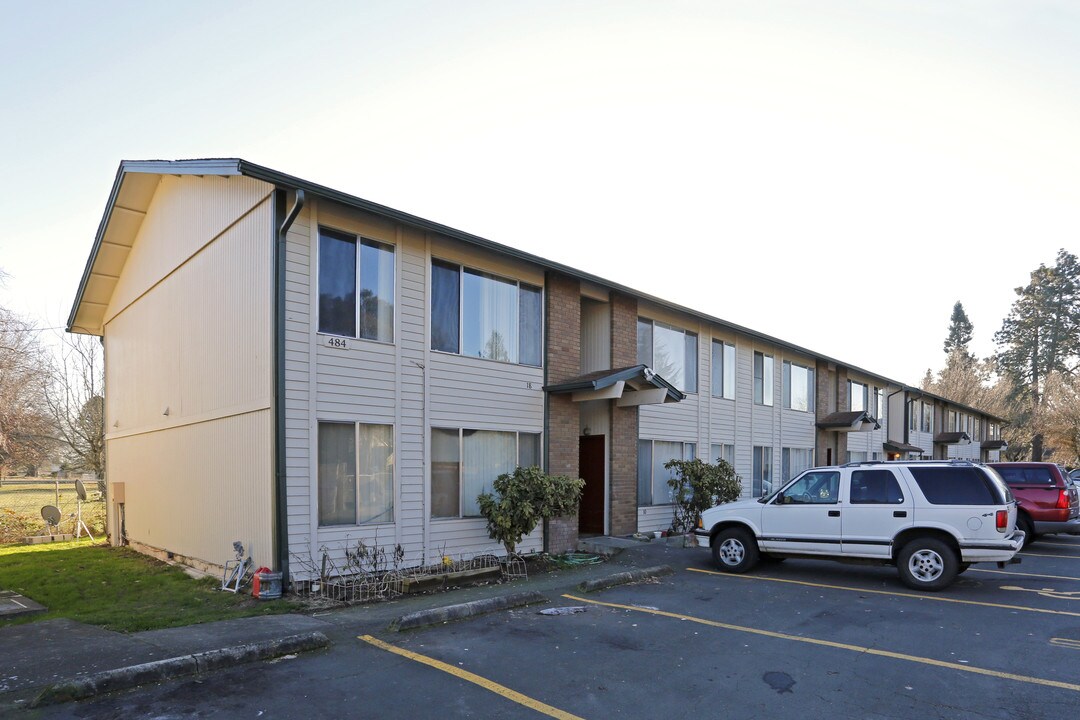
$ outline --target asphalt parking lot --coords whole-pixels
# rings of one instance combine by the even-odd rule
[[[1023,563],[1000,570],[993,565],[975,565],[945,592],[924,594],[902,587],[895,569],[800,560],[764,565],[743,577],[716,573],[706,550],[680,550],[672,555],[676,575],[588,594],[570,592],[551,594],[547,607],[585,608],[565,615],[542,615],[535,606],[405,633],[371,630],[336,640],[333,649],[309,657],[236,669],[204,678],[145,688],[121,696],[50,709],[43,717],[210,717],[609,718],[704,717],[747,718],[1065,718],[1080,708],[1080,537],[1052,537],[1036,543],[1022,554]]]

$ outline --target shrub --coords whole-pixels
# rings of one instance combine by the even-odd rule
[[[477,498],[481,514],[487,521],[487,530],[492,539],[502,542],[508,554],[514,553],[516,546],[523,538],[534,530],[541,520],[566,515],[576,515],[584,480],[567,476],[549,475],[536,466],[526,468],[518,467],[513,472],[500,475],[493,483],[494,494],[484,493]]]
[[[668,480],[673,504],[673,529],[677,532],[688,532],[696,526],[702,512],[717,504],[734,501],[740,497],[743,485],[730,463],[720,458],[715,465],[696,458],[691,460],[672,460],[665,463],[664,468],[675,470],[675,477]]]

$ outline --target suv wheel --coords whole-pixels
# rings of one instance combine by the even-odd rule
[[[759,556],[758,548],[752,536],[743,529],[734,527],[723,530],[713,539],[711,547],[714,562],[719,569],[725,572],[742,573],[748,571],[757,563]]]
[[[1024,539],[1023,548],[1027,548],[1035,540],[1035,536],[1033,524],[1029,517],[1025,513],[1020,513],[1017,518],[1016,525],[1018,529],[1022,530],[1026,534]]]
[[[959,572],[959,562],[955,551],[943,541],[930,537],[911,540],[900,551],[897,562],[900,577],[903,583],[912,589],[935,591],[943,589],[954,581]]]

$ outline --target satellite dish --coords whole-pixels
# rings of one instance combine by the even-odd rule
[[[58,526],[61,519],[61,511],[56,506],[50,505],[46,505],[41,508],[41,515],[48,525],[53,526]]]
[[[85,486],[82,480],[76,479],[75,484],[76,491],[79,501],[87,501],[87,495]]]

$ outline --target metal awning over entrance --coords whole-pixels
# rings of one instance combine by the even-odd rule
[[[686,398],[684,394],[644,364],[629,367],[592,372],[560,383],[546,386],[542,389],[551,394],[571,394],[571,399],[575,402],[610,399],[615,400],[616,406],[622,407],[679,402]]]
[[[945,432],[937,434],[933,439],[934,443],[945,444],[967,444],[971,442],[970,436],[965,432]]]
[[[1004,440],[989,440],[981,442],[981,449],[986,450],[1002,450],[1008,448],[1008,443]]]
[[[867,432],[880,429],[880,425],[875,418],[871,416],[865,411],[851,411],[849,412],[835,412],[828,415],[817,422],[817,427],[823,430],[838,432]]]

